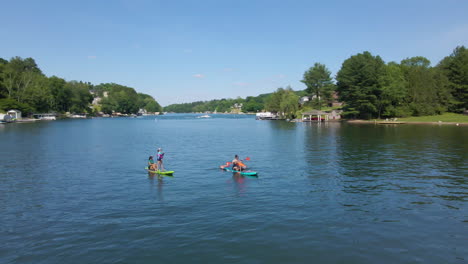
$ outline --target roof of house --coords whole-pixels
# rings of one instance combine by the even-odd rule
[[[328,113],[323,111],[317,110],[311,110],[313,111],[304,112],[303,115],[326,115],[330,113]]]

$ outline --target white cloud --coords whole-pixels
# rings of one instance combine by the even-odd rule
[[[203,78],[206,76],[202,74],[194,74],[193,77],[198,78]]]

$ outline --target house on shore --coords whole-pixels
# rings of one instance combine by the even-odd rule
[[[22,119],[22,113],[21,111],[12,109],[7,112],[7,115],[10,115],[13,121],[14,120],[18,120]]]
[[[328,111],[312,110],[313,111],[304,112],[302,115],[302,119],[300,119],[304,122],[312,122],[333,121],[337,121],[341,119],[342,110],[332,110]]]
[[[7,111],[7,113],[0,113],[0,121],[5,122],[14,122],[18,120],[22,120],[22,115],[21,111],[12,109],[12,110]]]
[[[310,100],[309,96],[304,96],[300,98],[299,101],[300,105],[304,105],[305,103],[310,101]]]
[[[332,97],[332,101],[327,104],[330,107],[341,107],[343,104],[344,103],[339,101],[339,96],[337,92],[333,92]],[[307,104],[305,103],[311,102],[317,99],[321,101],[321,97],[319,96],[313,95],[311,96],[304,96],[299,99],[299,104],[302,105]]]
[[[334,92],[332,95],[333,100],[331,106],[332,107],[342,107],[344,103],[339,101],[339,96],[337,92]]]

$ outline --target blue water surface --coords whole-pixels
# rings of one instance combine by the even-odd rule
[[[468,256],[468,127],[428,125],[414,126],[351,125],[343,123],[290,123],[282,121],[258,121],[248,115],[212,115],[207,119],[195,114],[170,114],[135,118],[103,118],[0,125],[0,263],[467,263]],[[154,155],[159,146],[166,152],[164,162],[166,169],[175,170],[174,177],[155,177],[144,170],[149,155]],[[220,170],[218,166],[232,160],[235,154],[250,159],[246,164],[259,173],[259,177],[244,177]]]

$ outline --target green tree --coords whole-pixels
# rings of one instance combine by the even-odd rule
[[[91,108],[89,106],[94,98],[89,91],[91,87],[89,83],[79,82],[75,81],[71,81],[66,83],[65,88],[71,90],[71,101],[69,111],[75,113],[87,113],[91,112]]]
[[[38,76],[43,76],[42,72],[38,67],[33,58],[29,58],[23,59],[19,57],[13,57],[8,63],[4,65],[1,78],[3,80],[3,84],[6,89],[7,93],[7,98],[12,98],[20,102],[21,102],[25,99],[26,93],[29,87]]]
[[[302,82],[307,86],[306,91],[309,94],[313,95],[317,101],[317,105],[320,110],[322,105],[322,100],[326,102],[330,102],[333,89],[333,84],[331,76],[330,77],[331,73],[324,64],[316,63],[315,62],[314,66],[304,73]]]
[[[409,107],[412,114],[418,116],[439,114],[447,110],[449,99],[447,98],[448,82],[442,75],[438,74],[438,70],[430,67],[430,61],[426,58],[418,56],[402,60],[401,64],[407,83],[408,97]]]
[[[106,114],[112,114],[115,109],[117,108],[116,103],[116,102],[112,100],[108,97],[104,97],[106,98],[102,98],[101,103],[100,101],[101,107],[101,111]]]
[[[298,109],[299,98],[292,89],[289,85],[286,89],[280,88],[277,89],[276,92],[272,93],[266,101],[265,104],[265,109],[273,113],[276,113],[283,117],[288,118],[294,118],[295,113]]]
[[[464,110],[468,109],[468,50],[463,46],[459,46],[454,49],[451,55],[446,57],[441,61],[437,67],[443,70],[444,74],[448,77],[449,87],[453,99],[450,105],[450,109],[455,112],[461,112]]]
[[[71,106],[72,91],[70,86],[66,86],[67,82],[63,79],[55,76],[51,76],[53,77],[48,78],[48,87],[50,88],[51,94],[53,98],[52,109],[59,112],[68,112]]]
[[[242,108],[242,111],[245,112],[257,112],[262,110],[263,108],[264,107],[262,101],[261,103],[258,97],[256,97],[250,96],[245,99],[245,102]]]
[[[298,97],[290,87],[285,90],[285,91],[282,96],[280,104],[280,111],[283,115],[285,117],[290,119],[295,118],[295,115],[299,107],[299,95]]]
[[[379,104],[378,100],[379,100],[381,91],[380,80],[383,73],[384,75],[384,61],[378,56],[374,56],[368,51],[352,56],[343,62],[342,66],[337,75],[337,89],[340,99],[345,103],[344,108],[344,114],[350,116],[365,118],[370,118],[378,116]]]
[[[35,111],[42,112],[48,112],[52,109],[53,103],[53,98],[48,81],[47,77],[40,75],[35,75],[35,77],[32,81],[31,85],[28,86],[25,92],[24,102],[27,103],[35,109]]]
[[[149,112],[162,112],[162,107],[154,100],[152,100],[147,102],[144,109],[148,111]]]
[[[384,73],[380,77],[381,90],[378,107],[378,117],[396,117],[406,116],[412,114],[408,111],[407,104],[408,93],[407,86],[408,86],[402,69],[399,64],[393,62],[389,62],[385,67]]]
[[[13,99],[9,98],[2,98],[4,99],[0,99],[0,112],[5,112],[9,110],[14,109],[21,111],[23,114],[24,115],[32,113],[34,111],[30,105],[25,103],[20,103]]]
[[[149,112],[161,112],[162,110],[162,108],[156,100],[151,96],[146,94],[140,93],[138,93],[138,107],[142,109],[144,109]]]
[[[139,97],[134,88],[128,87],[121,85],[113,83],[107,83],[101,84],[92,88],[100,94],[103,94],[104,92],[108,92],[108,97],[102,99],[101,104],[101,111],[105,113],[112,113],[113,111],[122,113],[126,114],[137,113],[139,109]]]
[[[266,110],[267,110],[273,113],[278,113],[281,111],[281,107],[280,107],[283,95],[285,92],[286,91],[282,88],[278,88],[274,93],[272,93],[266,101],[265,106]]]
[[[8,65],[8,61],[3,59],[4,58],[0,58],[0,99],[2,98],[6,98],[8,93],[6,87],[5,87],[3,82],[4,74],[4,70],[6,66],[7,63]]]

